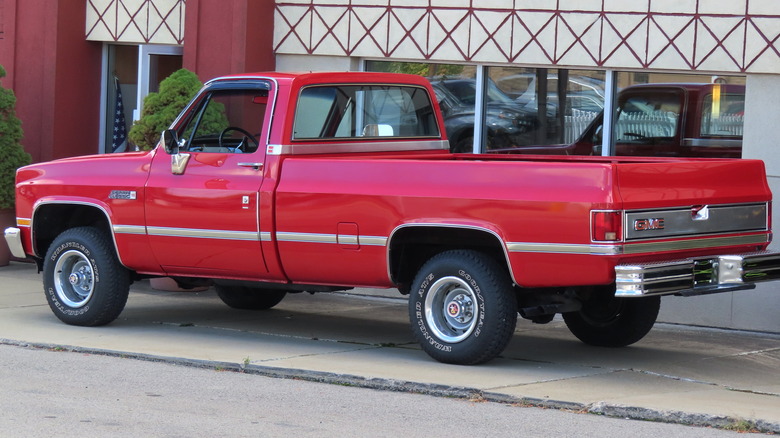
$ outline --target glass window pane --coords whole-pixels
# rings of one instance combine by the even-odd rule
[[[739,138],[743,135],[745,95],[736,93],[723,93],[722,87],[714,87],[713,92],[705,95],[702,102],[701,123],[701,137],[714,137],[718,136]]]
[[[469,152],[473,151],[475,115],[476,81],[476,67],[466,65],[402,62],[372,61],[366,61],[366,70],[371,71],[415,74],[428,78],[432,85],[443,116],[446,131],[450,144],[451,152]]]
[[[343,86],[314,86],[303,89],[298,101],[293,136],[296,140],[317,139],[355,138],[372,136],[385,137],[433,137],[439,135],[432,103],[425,88],[409,86],[345,85]]]
[[[254,89],[250,90],[217,90],[210,93],[200,102],[198,110],[194,112],[182,131],[180,138],[189,139],[188,150],[196,152],[231,153],[251,153],[256,151],[262,138],[262,128],[267,101],[268,91]]]
[[[489,67],[488,72],[488,95],[486,113],[487,149],[520,153],[573,153],[572,146],[601,111],[604,105],[605,87],[605,75],[603,71],[506,67]],[[583,153],[591,153],[592,147],[587,147]]]
[[[741,158],[742,129],[744,116],[745,77],[714,76],[695,74],[668,74],[644,72],[620,72],[618,76],[619,91],[617,105],[617,118],[614,128],[614,155],[653,156],[719,157]]]
[[[138,75],[138,46],[124,45],[116,45],[110,44],[107,51],[107,83],[105,123],[104,152],[108,153],[128,151],[126,133],[131,129],[136,104],[138,89],[137,79]]]

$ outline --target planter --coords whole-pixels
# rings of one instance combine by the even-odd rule
[[[11,227],[15,225],[15,209],[0,209],[0,236],[4,236],[4,231],[7,227]],[[0,239],[0,267],[7,266],[12,258],[10,251],[4,237]]]

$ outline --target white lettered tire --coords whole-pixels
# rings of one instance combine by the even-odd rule
[[[409,311],[413,334],[425,352],[440,362],[467,365],[484,363],[498,356],[507,346],[513,335],[517,318],[517,304],[511,281],[505,268],[486,254],[471,250],[453,250],[438,254],[425,263],[414,280],[409,303]]]
[[[130,279],[129,271],[119,263],[110,235],[94,227],[80,227],[66,230],[57,237],[49,248],[44,260],[43,275],[44,288],[47,301],[54,314],[66,324],[81,326],[96,326],[108,324],[116,319],[124,308],[128,298]]]

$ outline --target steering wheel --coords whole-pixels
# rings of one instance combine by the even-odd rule
[[[630,132],[626,132],[622,134],[627,137],[632,137],[637,139],[642,140],[648,139],[648,137],[642,134]]]
[[[219,135],[218,140],[219,147],[223,149],[223,139],[226,133],[232,131],[237,131],[243,134],[244,138],[235,146],[235,150],[239,150],[244,152],[242,148],[245,142],[250,139],[255,146],[255,151],[259,145],[259,144],[256,138],[251,134],[245,130],[239,127],[229,126],[223,130]]]

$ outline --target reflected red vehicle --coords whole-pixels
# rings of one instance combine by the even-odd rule
[[[686,157],[715,158],[741,158],[745,86],[731,84],[667,83],[634,85],[626,88],[619,93],[614,125],[615,155],[621,156]],[[571,144],[519,146],[511,148],[489,150],[489,153],[602,155],[603,111],[591,123],[578,140]]]

